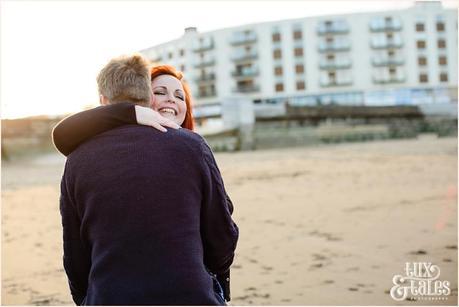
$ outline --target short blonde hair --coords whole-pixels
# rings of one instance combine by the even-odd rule
[[[97,77],[97,79],[99,94],[105,96],[112,103],[126,102],[126,101],[148,106],[150,102],[152,94],[151,88],[150,67],[149,62],[142,56],[138,54],[130,56],[122,56],[111,60],[100,72]]]

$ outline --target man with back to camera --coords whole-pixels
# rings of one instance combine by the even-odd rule
[[[239,230],[230,217],[230,203],[210,148],[200,136],[185,129],[173,130],[163,133],[145,126],[127,125],[99,134],[80,146],[68,156],[61,183],[60,209],[62,218],[64,249],[64,265],[73,299],[77,305],[224,305],[225,301],[214,292],[215,278],[206,269],[219,275],[227,273],[233,260]],[[103,68],[98,77],[99,90],[102,104],[124,103],[128,102],[148,106],[151,99],[151,85],[148,64],[140,55],[113,59]]]

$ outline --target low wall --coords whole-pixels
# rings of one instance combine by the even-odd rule
[[[304,146],[327,143],[352,142],[397,138],[413,138],[422,133],[434,133],[440,136],[457,136],[457,119],[433,116],[431,117],[409,118],[349,118],[327,119],[316,122],[310,122],[303,119],[285,118],[259,120],[252,125],[248,125],[216,134],[203,135],[214,151],[236,151],[298,146]],[[57,119],[44,121],[40,119],[39,123],[28,122],[22,123],[2,121],[2,159],[34,155],[41,152],[51,152],[55,150],[50,137],[52,127],[56,124]]]
[[[315,125],[307,124],[302,121],[295,120],[269,121],[256,122],[250,133],[243,129],[233,130],[231,135],[227,134],[220,134],[204,136],[214,151],[230,151],[263,149],[314,145],[327,143],[356,142],[400,138],[415,138],[421,133],[436,133],[439,137],[446,136],[457,136],[457,120],[449,118],[434,118],[406,119],[397,118],[393,119],[375,119],[370,121],[362,120],[327,120]]]

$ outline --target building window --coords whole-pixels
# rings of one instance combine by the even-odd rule
[[[445,24],[442,22],[437,22],[436,25],[437,32],[444,32],[445,30]]]
[[[277,49],[273,51],[273,57],[274,59],[278,59],[282,58],[282,53],[280,49]]]
[[[180,55],[182,58],[185,54],[185,53],[184,49],[180,49]]]
[[[422,40],[418,40],[417,43],[417,48],[420,49],[425,49],[426,47],[426,42]]]
[[[272,40],[273,42],[277,42],[281,41],[281,37],[280,33],[273,33],[272,36]]]
[[[281,66],[277,66],[276,68],[275,66],[274,73],[276,76],[282,76],[283,74],[283,68]]]
[[[168,58],[171,59],[173,58],[173,53],[171,52],[168,53]]]
[[[303,48],[299,47],[300,48],[295,48],[294,51],[294,55],[297,57],[302,57],[303,55]]]
[[[448,77],[447,73],[440,73],[440,82],[448,82]]]
[[[390,75],[392,75],[396,74],[396,68],[392,67],[390,67],[389,70]]]
[[[284,88],[283,83],[277,83],[275,86],[275,91],[278,92],[283,92],[284,90]]]
[[[439,66],[440,65],[447,65],[447,60],[446,56],[440,56],[438,59]]]
[[[304,90],[305,88],[305,82],[303,81],[297,81],[296,84],[296,89],[299,90]]]
[[[300,74],[304,73],[304,65],[302,64],[296,64],[295,66],[295,70],[296,74]]]
[[[332,61],[335,59],[335,55],[333,54],[328,54],[327,56],[327,60]]]
[[[422,83],[427,83],[428,81],[428,75],[424,73],[422,74],[420,74],[419,77],[419,82]]]
[[[446,48],[446,41],[443,39],[439,39],[437,43],[438,47],[438,48],[442,49]]]
[[[302,31],[300,30],[296,30],[293,32],[293,36],[294,40],[301,40],[302,38]]]
[[[396,54],[395,53],[393,50],[389,50],[388,52],[388,56],[391,57],[392,57]]]
[[[418,65],[421,66],[426,66],[427,64],[427,58],[423,56],[419,57],[418,58]]]
[[[416,26],[416,32],[423,32],[425,31],[425,27],[423,23],[417,23]]]
[[[183,73],[185,70],[185,65],[182,64],[180,67],[180,69]]]

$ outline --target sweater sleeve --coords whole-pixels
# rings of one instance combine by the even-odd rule
[[[209,270],[216,275],[223,288],[226,300],[230,301],[229,273],[231,264],[232,264],[239,234],[239,229],[231,217],[233,210],[233,205],[225,190],[223,181],[210,147],[205,142],[203,146],[204,161],[205,165],[204,194],[201,215],[201,232],[204,249],[204,263]]]
[[[75,205],[69,192],[65,170],[61,183],[60,210],[62,219],[63,233],[63,265],[68,278],[68,282],[73,301],[78,305],[82,304],[86,296],[88,284],[88,280],[91,264],[91,257],[89,249],[83,242],[80,233],[81,220],[77,212]]]
[[[124,102],[110,105],[96,107],[96,108],[80,112],[65,118],[54,127],[52,134],[54,144],[58,151],[67,156],[80,145],[92,137],[99,134],[123,125],[130,124],[137,124],[134,103]]]

